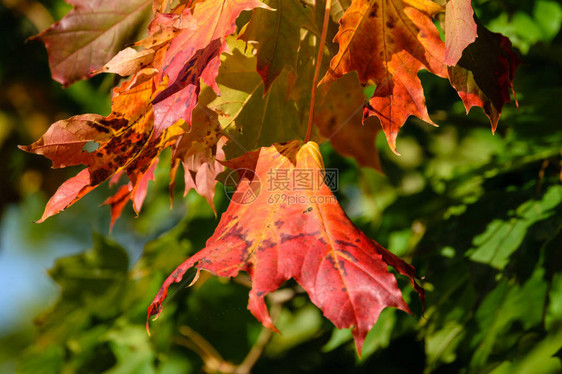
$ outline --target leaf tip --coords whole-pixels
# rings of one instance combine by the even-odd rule
[[[33,222],[34,223],[38,224],[42,223],[48,218],[58,213],[59,212],[49,212],[49,210],[47,206],[41,218]]]
[[[334,80],[330,75],[330,71],[328,71],[322,79],[318,82],[317,87],[321,87],[320,86],[330,82]]]
[[[150,317],[155,316],[152,320],[153,321],[157,320],[162,310],[162,306],[160,302],[158,301],[153,301],[148,308],[147,312],[146,327],[147,333],[150,337],[151,336],[150,329]]]
[[[362,349],[367,333],[366,331],[359,331],[359,328],[356,327],[352,329],[352,333],[355,344],[357,354],[360,359],[362,354]]]
[[[401,155],[396,149],[396,143],[397,133],[386,133],[386,130],[385,132],[385,136],[386,134],[387,141],[392,152],[397,156],[401,156]]]
[[[491,125],[492,136],[493,134],[494,136],[499,122],[499,118],[501,114],[499,114],[496,118],[492,117],[490,117]]]
[[[149,325],[149,321],[147,317],[146,328],[146,330],[149,337],[151,337],[150,329]]]

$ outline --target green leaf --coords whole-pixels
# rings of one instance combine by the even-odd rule
[[[248,50],[245,55],[237,44],[233,50],[233,55],[227,55],[222,63],[217,81],[221,94],[209,104],[209,107],[217,111],[221,125],[232,141],[227,144],[225,148],[226,158],[230,159],[255,149],[275,143],[303,137],[306,131],[306,124],[301,122],[301,114],[296,102],[287,97],[289,90],[287,73],[285,72],[274,82],[269,90],[264,95],[264,84],[254,68],[256,58],[252,56]]]
[[[155,373],[153,363],[155,356],[145,329],[141,326],[124,325],[116,328],[109,332],[106,336],[110,346],[115,355],[118,363],[105,373],[112,374],[150,374]]]
[[[558,33],[562,25],[562,7],[559,2],[547,0],[540,0],[536,1],[533,15],[539,24],[538,26],[542,29],[544,39],[550,42]]]
[[[78,371],[81,366],[104,365],[110,364],[110,360],[96,360],[92,358],[112,354],[100,346],[100,341],[109,327],[106,323],[122,312],[121,305],[127,281],[129,262],[127,252],[116,243],[98,234],[94,234],[93,240],[94,244],[93,248],[83,253],[59,259],[49,273],[53,279],[61,288],[61,296],[53,308],[38,319],[39,329],[38,344],[28,348],[21,366],[26,367],[27,363],[45,359],[54,360],[58,349],[65,349],[70,356],[64,360],[66,366]],[[47,358],[42,351],[51,352]],[[52,372],[61,372],[60,369]]]
[[[456,351],[466,333],[463,325],[455,321],[451,321],[433,334],[426,337],[425,342],[425,348],[428,358],[427,367],[431,369],[435,368],[438,363],[449,363],[454,362],[457,356]]]
[[[530,226],[536,222],[544,220],[554,214],[553,209],[562,202],[562,186],[552,186],[546,191],[540,201],[530,200],[524,203],[515,210],[507,220],[495,220],[490,223],[484,233],[474,238],[473,243],[475,246],[474,250],[468,252],[470,259],[474,261],[488,264],[498,269],[503,269],[507,264],[511,255],[522,243]]]
[[[250,21],[242,32],[239,38],[248,42],[257,42],[257,70],[263,80],[266,93],[274,81],[285,67],[296,69],[297,55],[301,40],[301,28],[305,27],[319,35],[317,28],[314,22],[314,17],[311,6],[297,0],[264,0],[266,4],[276,11],[261,8],[255,9]]]
[[[275,356],[280,355],[284,352],[309,340],[319,332],[322,324],[322,318],[318,309],[310,304],[292,312],[284,308],[277,322],[278,328],[284,333],[273,335],[271,342],[267,346],[266,354]]]
[[[516,322],[526,330],[538,326],[542,317],[542,308],[538,307],[542,305],[545,299],[546,285],[543,279],[544,269],[538,268],[525,284],[521,286],[504,279],[493,291],[488,294],[476,312],[475,317],[478,324],[478,331],[472,338],[472,346],[474,350],[470,366],[474,369],[480,368],[484,366],[492,353],[498,354],[500,352],[509,353],[517,342],[518,336],[517,331],[512,325]]]
[[[501,13],[498,18],[494,19],[489,25],[492,30],[499,32],[509,37],[513,44],[517,47],[526,55],[532,46],[539,42],[548,43],[554,39],[560,30],[562,23],[562,6],[557,2],[549,0],[538,0],[534,2],[534,8],[532,12],[517,11],[511,16],[507,13]]]
[[[553,374],[562,372],[562,366],[560,357],[556,357],[562,348],[562,328],[559,327],[551,333],[550,333],[542,340],[533,345],[530,349],[523,354],[513,360],[505,361],[499,366],[490,374],[525,374],[529,373],[538,374]]]
[[[19,362],[18,369],[18,374],[56,374],[61,373],[64,361],[64,351],[62,347],[54,345],[52,345],[46,348],[42,349],[38,347],[32,350],[28,350],[21,358]]]

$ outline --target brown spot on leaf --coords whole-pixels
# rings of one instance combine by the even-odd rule
[[[337,244],[343,247],[352,247],[357,248],[357,245],[348,241],[339,239],[335,241]],[[343,251],[344,253],[346,252],[344,251]]]
[[[112,119],[107,118],[99,120],[99,123],[105,126],[113,129],[116,130],[120,129],[128,125],[128,121],[121,117],[117,117],[119,118],[110,118]]]
[[[258,251],[264,251],[270,248],[277,246],[277,243],[269,239],[266,239],[262,241],[260,247],[259,245]]]
[[[96,131],[104,133],[109,133],[110,131],[109,129],[102,125],[95,122],[91,122],[91,127],[93,127]]]
[[[110,174],[108,170],[102,169],[98,169],[91,174],[91,185],[96,185],[101,183],[106,180],[109,176]]]
[[[369,17],[373,18],[377,16],[378,14],[378,10],[379,6],[378,3],[374,3],[369,14]]]
[[[301,233],[294,235],[289,235],[285,233],[282,233],[281,236],[281,244],[282,244],[287,241],[294,240],[299,240],[304,238],[308,236],[312,236],[313,237],[321,233],[318,231],[315,232],[311,233]]]

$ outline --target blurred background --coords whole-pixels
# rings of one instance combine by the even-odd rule
[[[109,233],[110,209],[99,205],[111,194],[107,186],[100,187],[66,211],[40,224],[34,224],[57,187],[80,169],[51,170],[49,160],[22,152],[16,146],[36,141],[54,121],[83,113],[109,114],[109,92],[115,82],[112,75],[79,82],[65,89],[51,79],[43,44],[26,40],[62,17],[72,8],[62,1],[0,0],[0,301],[0,372],[34,373],[141,373],[230,372],[252,368],[254,372],[335,372],[450,373],[469,372],[518,373],[556,373],[562,371],[562,121],[559,113],[562,106],[562,5],[554,0],[516,0],[472,1],[484,26],[509,37],[522,60],[514,81],[520,108],[506,104],[496,134],[492,136],[487,118],[478,107],[466,115],[461,102],[445,80],[421,73],[430,114],[441,127],[435,128],[411,118],[398,137],[399,158],[391,153],[382,135],[376,140],[385,176],[338,155],[328,143],[321,146],[327,166],[340,168],[339,200],[355,223],[378,242],[417,267],[427,293],[424,316],[408,281],[398,280],[417,317],[386,309],[366,340],[362,358],[356,357],[350,331],[334,329],[295,284],[290,283],[270,302],[283,334],[271,336],[246,310],[247,290],[244,279],[232,281],[205,276],[192,288],[174,288],[160,320],[152,325],[152,339],[144,331],[146,308],[163,280],[184,258],[202,248],[218,222],[206,201],[192,192],[183,200],[179,185],[173,210],[169,208],[167,168],[158,169],[139,218],[128,207]],[[219,184],[216,201],[218,212],[226,210],[227,201]]]

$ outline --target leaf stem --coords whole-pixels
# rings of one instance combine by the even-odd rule
[[[310,140],[312,129],[313,120],[317,88],[320,70],[322,61],[323,53],[327,32],[328,25],[331,9],[331,0],[326,0],[325,8],[322,31],[316,63],[312,85],[311,95],[311,99],[308,122],[306,135],[304,141],[306,143]]]

